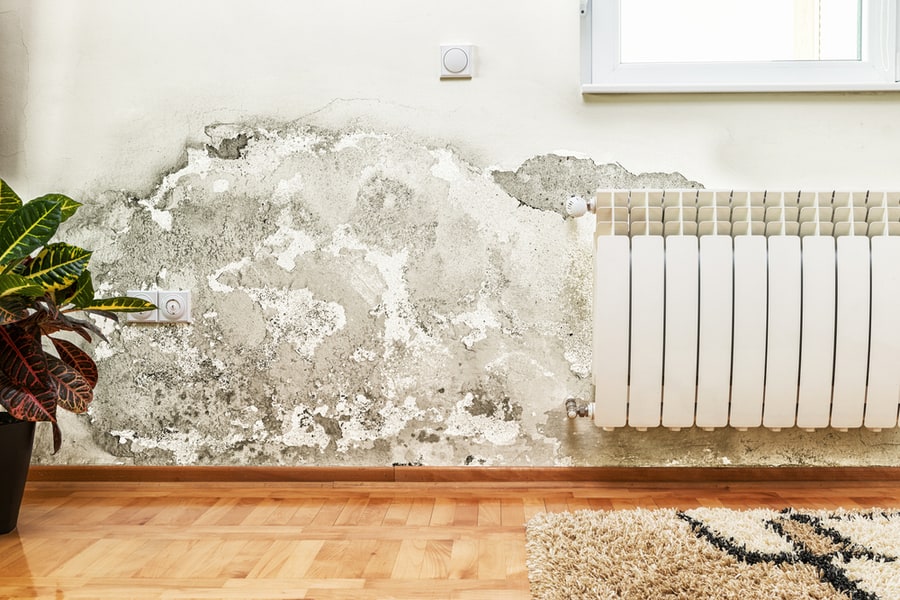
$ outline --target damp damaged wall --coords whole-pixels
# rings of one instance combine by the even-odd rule
[[[893,460],[889,434],[689,432],[601,432],[588,422],[568,422],[563,407],[566,397],[590,398],[591,219],[563,218],[564,190],[583,193],[602,187],[698,187],[678,174],[633,174],[618,166],[551,154],[531,158],[514,171],[479,168],[451,146],[433,147],[416,138],[353,129],[333,130],[298,124],[250,127],[232,124],[208,127],[209,145],[187,148],[186,159],[145,198],[109,191],[93,199],[66,229],[67,238],[96,250],[91,264],[104,292],[135,286],[192,290],[194,321],[191,325],[133,325],[117,327],[95,351],[102,377],[90,415],[80,421],[58,461],[96,460],[139,464],[314,465],[447,465],[758,464],[847,462],[847,449],[866,448],[866,460]],[[40,460],[50,460],[41,444]]]
[[[615,165],[597,166],[592,160],[554,155],[535,156],[514,172],[478,168],[450,146],[432,147],[418,139],[376,132],[316,128],[298,124],[252,128],[233,124],[208,127],[209,144],[187,148],[185,162],[167,175],[147,198],[107,191],[80,210],[78,222],[65,229],[68,238],[95,249],[91,267],[104,290],[121,290],[135,285],[193,291],[192,325],[133,325],[116,328],[95,352],[103,379],[89,417],[89,439],[79,440],[99,456],[141,464],[333,464],[522,465],[572,464],[565,437],[543,433],[549,419],[562,419],[565,397],[589,394],[591,261],[592,222],[563,219],[561,189],[585,192],[613,184],[629,187],[696,186],[679,175],[634,175]]]
[[[109,342],[94,347],[102,377],[89,415],[63,415],[64,449],[51,457],[46,431],[40,433],[34,461],[71,464],[372,465],[863,465],[898,464],[900,443],[896,432],[600,431],[587,421],[565,419],[564,400],[590,397],[591,222],[561,217],[563,199],[601,187],[900,188],[896,162],[900,105],[893,94],[582,96],[578,89],[578,0],[459,0],[453,3],[423,3],[417,0],[271,1],[205,0],[0,0],[0,72],[7,84],[0,95],[0,175],[25,197],[60,190],[86,203],[64,230],[65,239],[92,249],[97,288],[105,295],[139,289],[191,289],[194,323],[187,325],[109,327]],[[470,81],[438,80],[438,44],[468,41],[476,46],[475,77]]]

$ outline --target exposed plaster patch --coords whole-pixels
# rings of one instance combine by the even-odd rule
[[[565,359],[570,363],[570,371],[580,378],[586,379],[590,377],[591,373],[591,364],[590,366],[591,355],[589,351],[583,346],[579,348],[566,350],[564,354]]]
[[[476,310],[459,314],[450,319],[454,325],[463,324],[471,329],[470,333],[463,337],[461,341],[467,350],[472,350],[476,343],[487,338],[489,328],[494,329],[499,328],[500,324],[492,311],[483,298],[479,300]]]
[[[330,147],[330,152],[336,153],[349,148],[356,149],[361,149],[360,143],[366,140],[374,140],[379,141],[390,140],[389,134],[384,134],[373,132],[347,132],[340,136],[338,140]]]
[[[149,206],[149,210],[152,220],[164,231],[171,231],[172,227],[172,216],[170,212],[166,210],[159,210]]]
[[[244,257],[239,261],[228,264],[207,276],[207,284],[212,291],[220,293],[231,293],[235,288],[229,285],[221,283],[219,279],[223,274],[239,273],[243,267],[249,264],[251,259],[248,257]]]
[[[202,353],[193,343],[193,327],[189,325],[164,325],[167,335],[159,336],[153,344],[161,354],[167,356],[167,360],[175,369],[178,373],[187,378],[196,377],[201,371]],[[223,372],[219,374],[224,378],[219,382],[223,385],[228,385],[227,373]]]
[[[315,299],[309,289],[291,290],[279,290],[268,288],[247,288],[243,290],[265,311],[267,329],[272,341],[267,343],[266,354],[272,354],[281,342],[289,343],[298,354],[305,358],[312,358],[317,347],[329,336],[333,335],[347,324],[344,308],[338,304]]]
[[[384,317],[384,332],[383,337],[384,357],[388,358],[395,350],[398,344],[410,346],[431,345],[427,335],[416,323],[416,311],[411,302],[405,275],[407,267],[408,253],[405,249],[397,254],[391,255],[370,248],[355,237],[349,227],[345,225],[337,228],[332,234],[332,242],[326,250],[337,257],[344,250],[363,252],[365,262],[374,266],[381,277],[380,294],[380,303],[372,309],[371,314]],[[370,291],[374,286],[368,285]]]
[[[272,196],[272,201],[277,205],[284,205],[291,202],[294,197],[303,189],[303,176],[300,172],[288,179],[283,179],[279,181]]]
[[[597,165],[592,159],[549,154],[529,158],[515,172],[497,170],[492,173],[494,181],[525,206],[541,210],[555,212],[565,217],[564,202],[573,194],[589,197],[598,189],[605,188],[628,189],[651,188],[697,188],[702,187],[699,183],[688,180],[677,173],[655,173],[633,174],[617,164]]]
[[[415,339],[420,340],[425,335],[416,328],[414,310],[409,300],[409,296],[404,277],[404,271],[407,260],[407,253],[404,249],[397,255],[389,256],[379,252],[371,252],[367,253],[365,260],[376,267],[384,280],[387,287],[382,295],[382,304],[375,309],[375,313],[383,315],[384,319],[384,355],[386,359],[395,351],[396,344],[409,345]]]
[[[337,403],[334,410],[340,422],[341,437],[336,443],[338,453],[346,452],[352,449],[370,447],[372,442],[381,439],[391,439],[404,429],[409,421],[422,418],[425,413],[418,408],[415,398],[406,398],[400,407],[388,400],[379,407],[374,400],[362,394],[357,394],[353,399],[345,398]]]
[[[332,441],[331,437],[322,425],[316,422],[313,414],[305,407],[299,406],[294,408],[292,412],[283,422],[283,430],[281,438],[284,444],[288,446],[317,448],[321,452],[325,450]]]
[[[368,250],[367,246],[359,241],[353,234],[350,225],[346,224],[340,224],[332,233],[332,242],[325,250],[335,256],[339,256],[343,250],[360,251],[364,252]]]
[[[118,439],[119,444],[130,445],[130,451],[136,454],[148,449],[158,449],[170,452],[175,465],[192,465],[198,463],[200,449],[224,450],[241,440],[243,436],[237,434],[233,434],[223,439],[219,439],[209,436],[204,436],[194,430],[188,432],[164,431],[153,437],[141,437],[133,430],[116,430],[108,432]]]
[[[267,247],[277,258],[276,264],[287,271],[292,271],[295,267],[297,258],[303,254],[314,251],[316,247],[315,241],[305,232],[293,228],[293,218],[289,209],[283,209],[279,215],[276,223],[279,227],[278,231],[263,240],[262,246]]]
[[[311,128],[304,129],[298,136],[293,130],[283,131],[264,128],[259,128],[250,145],[246,159],[246,167],[250,169],[269,173],[282,163],[282,159],[298,154],[315,153],[317,147],[325,141],[324,137]]]
[[[431,168],[431,174],[436,177],[444,180],[450,182],[457,180],[461,176],[461,172],[458,166],[454,160],[454,156],[452,152],[446,149],[438,149],[430,152],[437,162]]]
[[[514,444],[518,439],[520,428],[518,422],[508,421],[498,418],[481,414],[472,414],[471,410],[474,404],[475,396],[470,392],[465,395],[463,399],[457,402],[453,411],[447,419],[445,432],[449,436],[460,436],[470,439],[476,443],[488,443],[499,446],[508,446]]]
[[[119,351],[109,343],[101,340],[94,348],[93,355],[95,362],[99,363],[111,357],[116,355]]]
[[[378,356],[375,352],[360,347],[355,350],[351,356],[351,359],[358,363],[367,362],[374,362]]]
[[[140,200],[138,204],[144,207],[150,212],[152,220],[164,231],[172,231],[172,214],[165,202],[184,178],[195,175],[202,179],[206,178],[212,166],[212,161],[206,153],[196,148],[187,148],[187,165],[172,173],[167,174],[151,196],[145,200]]]

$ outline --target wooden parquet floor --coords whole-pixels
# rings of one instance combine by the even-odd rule
[[[589,509],[718,506],[740,508],[793,506],[807,508],[900,507],[900,483],[697,484],[497,483],[424,484],[334,483],[329,484],[34,482],[28,486],[17,531],[0,538],[0,598],[102,599],[380,599],[530,599],[526,565],[524,523],[538,512]]]

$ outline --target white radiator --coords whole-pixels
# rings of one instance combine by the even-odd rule
[[[897,428],[900,403],[900,193],[782,192],[751,192],[696,190],[613,190],[598,192],[595,199],[596,224],[593,373],[595,389],[594,422],[598,427],[739,428]]]

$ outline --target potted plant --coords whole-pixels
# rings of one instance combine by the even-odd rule
[[[49,194],[26,203],[0,178],[0,405],[6,412],[0,412],[0,533],[6,533],[15,527],[31,454],[35,421],[46,421],[52,424],[54,454],[63,442],[56,418],[57,407],[77,413],[84,413],[93,397],[93,391],[98,379],[97,367],[89,355],[74,341],[50,335],[67,331],[90,343],[94,336],[105,339],[101,331],[86,314],[117,320],[115,312],[139,312],[155,308],[152,303],[133,297],[96,298],[88,265],[91,251],[61,242],[50,243],[60,224],[73,215],[81,204],[62,194]]]

